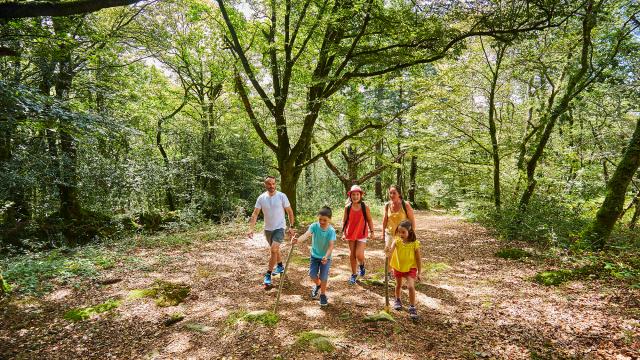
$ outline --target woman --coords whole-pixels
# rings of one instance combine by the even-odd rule
[[[416,229],[416,225],[415,221],[414,212],[409,202],[403,199],[396,185],[391,185],[388,190],[389,201],[385,205],[383,213],[382,230],[384,234],[385,246],[390,245],[393,239],[392,235],[395,234],[397,228],[401,221],[406,220],[410,221],[413,229]]]

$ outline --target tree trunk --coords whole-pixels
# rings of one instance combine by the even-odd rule
[[[492,147],[491,153],[493,162],[493,191],[494,203],[496,211],[500,212],[501,206],[500,168],[500,162],[498,141],[497,137],[495,97],[497,89],[501,63],[507,48],[506,44],[499,44],[496,52],[495,69],[491,66],[489,58],[485,53],[486,60],[492,75],[490,86],[488,115],[489,129]]]
[[[592,244],[595,249],[599,250],[603,249],[623,208],[627,189],[640,164],[640,121],[638,119],[634,133],[621,160],[616,169],[607,186],[606,196],[594,220],[585,233],[583,238]]]
[[[416,208],[416,198],[415,200],[416,192],[416,186],[417,164],[417,155],[412,155],[410,164],[409,181],[409,189],[408,194],[409,202]]]
[[[381,173],[375,176],[375,197],[379,199],[380,201],[384,201],[383,189],[382,188],[382,177]],[[382,164],[380,158],[383,152],[383,139],[377,142],[375,146],[376,154],[374,166],[375,168],[379,168]]]
[[[293,164],[289,165],[285,163],[280,165],[278,169],[281,177],[280,187],[282,192],[286,194],[288,198],[292,208],[295,214],[297,214],[297,198],[296,193],[298,180],[302,172],[301,170],[297,170]]]
[[[60,172],[60,176],[58,184],[60,199],[60,213],[63,219],[67,220],[72,220],[78,218],[81,212],[81,208],[77,194],[77,175],[76,171],[77,159],[77,150],[76,141],[67,128],[66,124],[62,124],[59,129],[60,139],[60,156],[59,160]],[[70,46],[64,43],[59,46],[60,55],[58,59],[58,64],[59,72],[55,80],[55,86],[56,98],[64,102],[68,100],[70,93],[74,76],[71,52]],[[68,30],[68,19],[53,19],[54,28],[57,34],[65,34]]]
[[[636,226],[637,221],[640,214],[640,202],[636,202],[634,212],[631,220],[628,225],[628,226],[630,229],[634,229]]]

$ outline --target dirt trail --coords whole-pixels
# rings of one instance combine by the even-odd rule
[[[381,310],[384,304],[384,287],[360,283],[352,287],[346,282],[350,274],[347,245],[339,240],[330,275],[328,295],[330,306],[322,309],[309,296],[307,246],[295,249],[280,307],[281,320],[275,329],[249,323],[228,324],[227,319],[233,311],[272,309],[277,291],[262,291],[260,285],[268,250],[262,237],[214,240],[185,249],[162,253],[156,249],[140,250],[136,255],[149,261],[160,258],[163,262],[146,271],[118,266],[108,275],[124,277],[124,281],[109,286],[93,286],[80,289],[61,288],[41,300],[15,301],[4,307],[0,324],[0,358],[168,358],[287,359],[310,359],[319,357],[317,352],[294,345],[301,331],[324,330],[336,346],[336,351],[323,357],[341,359],[472,359],[479,358],[514,359],[630,359],[640,355],[640,311],[629,306],[637,303],[638,293],[601,282],[571,282],[559,287],[543,287],[528,280],[538,271],[544,270],[546,265],[532,261],[507,261],[493,256],[500,244],[483,228],[449,215],[417,212],[418,238],[421,242],[424,266],[422,283],[418,287],[419,322],[411,322],[406,311],[392,312],[397,322],[363,323],[363,317]],[[95,304],[110,298],[125,298],[129,290],[148,286],[157,278],[188,283],[192,286],[191,296],[177,307],[159,308],[149,299],[126,301],[117,309],[84,322],[70,323],[61,317],[71,307]],[[378,240],[369,244],[366,252],[368,279],[382,275],[383,259],[382,242]],[[168,328],[161,321],[176,311],[185,314],[185,320]],[[184,324],[196,323],[206,326],[206,332],[190,331]]]

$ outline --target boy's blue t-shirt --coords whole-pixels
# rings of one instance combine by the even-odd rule
[[[318,222],[316,222],[309,226],[309,231],[311,232],[312,236],[311,256],[316,258],[320,258],[325,257],[331,241],[336,241],[336,231],[330,224],[326,230],[323,230]]]

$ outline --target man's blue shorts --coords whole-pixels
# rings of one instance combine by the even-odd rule
[[[272,231],[265,230],[264,232],[266,240],[268,241],[269,245],[270,246],[271,246],[273,242],[278,242],[276,243],[282,244],[284,240],[284,230],[285,229],[281,228],[280,229],[276,229]]]
[[[310,259],[310,267],[309,274],[312,279],[318,278],[322,281],[327,281],[328,279],[330,266],[331,264],[331,259],[327,259],[326,264],[322,264],[322,258],[316,258],[312,256]]]

